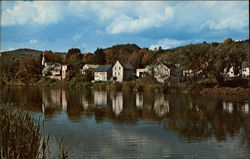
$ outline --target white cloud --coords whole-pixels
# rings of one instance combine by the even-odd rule
[[[111,24],[110,24],[106,27],[106,31],[107,31],[112,34],[125,33],[130,33],[139,32],[150,28],[159,27],[165,24],[171,19],[173,15],[173,11],[171,7],[169,7],[166,5],[161,5],[161,3],[144,2],[138,6],[134,7],[135,9],[135,13],[133,17],[132,16],[128,16],[123,14],[115,18]],[[152,5],[149,4],[152,3]]]
[[[69,3],[68,8],[70,12],[76,16],[86,19],[89,18],[96,19],[103,24],[107,25],[105,29],[108,33],[114,34],[123,33],[123,32],[130,33],[142,31],[149,28],[162,26],[164,24],[170,19],[171,19],[173,15],[173,11],[171,7],[169,7],[166,3],[162,2],[130,2],[122,1],[106,2],[108,1],[102,2],[94,2],[86,1],[76,2],[74,1]]]
[[[152,15],[139,15],[138,18],[134,18],[124,15],[122,15],[114,19],[114,20],[111,24],[106,27],[106,31],[113,34],[121,33],[126,32],[124,33],[129,33],[142,31],[149,28],[155,27],[159,27],[168,20],[172,18],[173,12],[171,8],[170,7],[166,7],[163,12],[158,11],[160,12],[155,13]]]
[[[29,40],[29,44],[36,44],[38,41],[39,40]]]
[[[155,44],[151,45],[150,48],[152,51],[155,47],[156,48],[162,47],[163,49],[167,49],[179,46],[183,44],[185,42],[183,41],[177,41],[179,40],[164,38],[166,39],[162,39],[160,40]]]
[[[3,1],[1,26],[20,25],[45,25],[59,22],[62,19],[80,17],[83,21],[88,19],[98,25],[102,25],[108,33],[112,34],[141,32],[141,31],[152,28],[174,26],[175,28],[179,28],[183,27],[189,30],[197,31],[200,29],[209,28],[213,30],[232,29],[240,30],[248,27],[249,16],[248,3],[247,1],[236,2],[224,1],[221,2],[217,1],[180,2],[146,1],[142,2],[126,1],[76,1],[64,2],[35,1],[29,2],[30,1],[7,2]]]
[[[184,45],[194,43],[202,42],[202,40],[201,39],[187,40],[179,40],[166,38],[164,39],[159,40],[156,44],[151,45],[149,48],[152,50],[155,48],[157,48],[161,47],[163,49],[168,49],[173,48]]]
[[[200,1],[196,2],[189,2],[177,3],[179,4],[174,7],[175,14],[176,13],[174,18],[175,20],[175,25],[178,26],[194,26],[189,28],[194,30],[199,31],[199,29],[204,29],[208,28],[213,30],[217,30],[230,29],[239,30],[244,29],[244,28],[249,26],[248,21],[249,21],[249,17],[248,2],[246,1],[235,2],[231,1],[209,1],[203,2]]]
[[[3,7],[3,10],[1,24],[2,26],[17,25],[36,25],[56,23],[57,22],[63,18],[62,14],[62,10],[61,6],[59,2],[38,1],[28,2],[30,1],[19,1],[15,3],[15,5],[11,8],[7,8]],[[4,3],[6,2],[1,2]]]

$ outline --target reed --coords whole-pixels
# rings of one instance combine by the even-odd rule
[[[30,113],[23,111],[18,108],[13,104],[0,104],[0,158],[15,159],[46,159],[46,154],[48,153],[48,149],[49,136],[43,136],[41,132],[41,127],[38,119],[32,117]],[[67,158],[67,156],[63,155],[61,158]],[[63,154],[67,154],[64,150]],[[60,148],[63,150],[63,147]]]

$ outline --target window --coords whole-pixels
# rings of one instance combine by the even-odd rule
[[[121,68],[122,67],[119,67],[119,71]]]
[[[116,67],[113,68],[116,70]]]
[[[119,75],[120,75],[119,71],[118,74]]]
[[[114,74],[116,75],[116,71]]]

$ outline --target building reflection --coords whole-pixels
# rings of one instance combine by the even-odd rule
[[[88,100],[84,94],[82,96],[82,101],[83,109],[86,110],[89,108],[90,104],[89,99]]]
[[[249,113],[249,103],[245,102],[242,107],[242,111],[247,114]]]
[[[107,105],[107,92],[105,91],[94,91],[94,104],[98,107],[108,106]]]
[[[57,89],[53,89],[47,90],[49,89],[43,89],[42,98],[42,111],[45,115],[52,116],[57,112],[55,111],[64,110],[62,111],[67,111],[67,107],[68,105],[66,96],[66,92],[65,90]]]
[[[137,92],[136,95],[136,107],[140,109],[143,107],[143,94],[141,92]]]
[[[62,105],[62,110],[67,111],[67,105],[66,92],[65,90],[62,90],[61,95],[62,95],[61,99]]]
[[[122,92],[117,92],[119,93],[113,93],[111,94],[112,106],[112,110],[115,114],[117,116],[122,112],[123,108],[123,96]]]
[[[161,117],[167,114],[168,112],[169,114],[169,101],[164,99],[164,94],[160,94],[162,95],[158,95],[155,97],[154,104],[154,110],[156,114],[160,117]]]
[[[229,113],[232,113],[233,111],[233,103],[231,102],[223,102],[223,110]]]

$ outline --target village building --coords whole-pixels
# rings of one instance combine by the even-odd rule
[[[99,65],[89,64],[85,64],[80,71],[82,73],[80,74],[84,74],[88,71],[91,71],[92,72],[99,67]]]
[[[130,80],[134,79],[135,75],[135,69],[131,64],[123,62],[117,61],[113,67],[112,70],[112,76],[114,81],[116,81],[121,82]]]
[[[66,76],[68,70],[68,66],[66,65],[62,65],[62,74],[61,72],[62,76],[62,80],[63,80],[67,77]]]
[[[239,75],[235,75],[234,71],[234,67],[229,67],[231,68],[227,71],[226,67],[224,70],[224,74],[228,77],[235,77]]]
[[[249,63],[245,62],[243,62],[241,67],[242,67],[238,74],[237,75],[234,71],[234,67],[232,66],[233,67],[229,67],[231,68],[227,71],[226,67],[224,70],[224,75],[226,75],[226,77],[230,77],[231,78],[240,76],[245,77],[249,77],[250,72],[249,71]]]
[[[64,80],[66,76],[68,67],[66,66],[68,65],[62,65],[59,63],[49,64],[49,63],[45,61],[44,55],[43,53],[42,64],[44,67],[42,71],[42,75],[45,77],[48,77],[52,79],[60,80]]]
[[[183,76],[188,77],[193,77],[194,75],[193,70],[183,70],[182,73]]]
[[[156,65],[149,65],[145,68],[145,72],[149,73],[151,76],[155,77],[158,82],[164,83],[165,81],[166,80],[171,76],[170,71],[171,71],[170,67],[167,66],[162,63],[160,63]]]
[[[94,71],[94,81],[98,82],[99,81],[106,81],[110,80],[112,73],[112,66],[110,65],[102,65],[100,66],[96,69]]]
[[[140,78],[145,76],[145,72],[146,72],[145,68],[138,68],[140,69],[136,69],[136,76]]]
[[[245,61],[242,63],[242,68],[241,73],[242,77],[249,77],[250,71],[249,66],[249,62]]]

